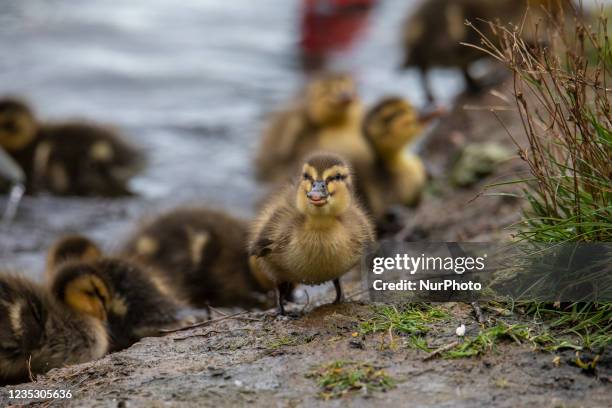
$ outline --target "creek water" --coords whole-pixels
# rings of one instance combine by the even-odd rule
[[[36,277],[42,270],[45,249],[58,235],[69,232],[83,232],[101,241],[108,250],[116,248],[142,216],[183,204],[193,204],[224,208],[244,217],[252,215],[254,205],[263,190],[254,180],[251,164],[266,114],[290,98],[303,83],[305,75],[299,62],[299,45],[302,5],[298,0],[225,0],[136,0],[125,2],[97,0],[76,3],[70,0],[4,0],[0,5],[0,94],[13,94],[26,98],[42,120],[82,118],[115,125],[132,142],[145,151],[149,159],[148,168],[132,182],[138,197],[118,200],[63,198],[44,196],[26,197],[13,224],[0,230],[0,266],[26,271]],[[330,58],[331,68],[351,71],[355,76],[366,104],[388,94],[402,94],[421,106],[424,99],[417,72],[398,70],[401,61],[400,26],[416,2],[398,0],[379,0],[365,19],[365,23],[351,47]],[[435,92],[443,103],[448,102],[463,88],[462,78],[455,71],[439,70],[431,73]],[[0,200],[0,209],[6,205],[6,197]]]

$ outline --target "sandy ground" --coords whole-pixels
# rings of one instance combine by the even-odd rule
[[[293,407],[330,406],[364,406],[471,407],[477,406],[608,407],[612,400],[612,367],[603,365],[597,379],[566,363],[572,353],[560,353],[561,364],[553,364],[554,354],[532,351],[528,345],[502,343],[482,357],[456,360],[434,359],[423,362],[424,352],[402,346],[404,339],[398,338],[398,348],[384,346],[387,333],[353,336],[360,324],[372,317],[372,306],[357,295],[343,305],[328,305],[333,294],[327,293],[305,306],[295,306],[296,310],[305,309],[299,318],[279,319],[268,313],[250,313],[197,328],[143,340],[130,348],[91,363],[53,370],[33,383],[0,388],[0,406],[20,405],[22,401],[8,400],[8,391],[14,389],[70,389],[73,395],[72,400],[27,402],[29,406],[89,406],[112,407],[201,406],[227,407],[244,405]],[[476,98],[462,97],[445,123],[434,129],[422,147],[434,178],[429,192],[419,208],[410,212],[402,236],[408,239],[490,241],[507,237],[512,232],[505,228],[519,219],[521,201],[512,198],[482,194],[483,186],[517,175],[526,170],[520,160],[512,159],[498,166],[495,173],[470,189],[458,190],[449,186],[448,175],[454,151],[467,142],[497,141],[515,149],[495,116],[477,106],[502,106],[506,103],[492,94]],[[367,394],[357,392],[329,401],[321,400],[316,382],[306,376],[313,368],[337,360],[367,362],[383,369],[397,381],[397,386],[389,391]],[[466,323],[468,335],[478,333],[478,326],[467,304],[446,304],[451,318],[437,325],[426,337],[430,346],[441,346],[455,340],[455,327]],[[103,207],[114,221],[130,216],[131,203],[116,207]],[[519,133],[520,124],[510,111],[499,115],[513,134]],[[16,240],[8,250],[27,252],[40,246],[35,241],[20,247]],[[347,282],[348,293],[359,293],[359,282]],[[52,232],[54,220],[42,219]],[[28,228],[26,223],[17,228]]]

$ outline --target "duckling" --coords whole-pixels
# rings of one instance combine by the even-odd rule
[[[203,208],[180,208],[161,215],[144,224],[125,246],[124,255],[130,257],[161,272],[167,282],[186,298],[192,306],[202,308],[209,305],[216,306],[264,307],[267,302],[266,294],[273,290],[275,286],[265,275],[257,274],[250,270],[246,248],[247,244],[248,224],[224,212]]]
[[[38,374],[42,374],[53,368],[95,360],[105,355],[109,345],[106,329],[102,321],[90,315],[73,310],[58,302],[42,287],[26,279],[5,273],[0,273],[0,384],[24,382]]]
[[[100,252],[96,244],[84,237],[80,238],[80,245],[72,245],[79,240],[73,236],[54,244],[47,258],[49,262],[58,262],[47,266],[48,284],[51,292],[59,301],[72,309],[92,316],[107,323],[111,340],[110,351],[117,351],[128,347],[142,338],[159,335],[161,329],[179,326],[182,322],[180,316],[182,305],[179,300],[173,297],[173,292],[151,273],[142,266],[127,259],[94,256]]]
[[[306,85],[301,94],[291,107],[273,116],[268,126],[265,130],[256,160],[257,175],[260,180],[275,182],[289,180],[297,169],[296,165],[308,154],[318,150],[328,151],[342,155],[350,161],[358,159],[363,160],[371,155],[370,149],[360,133],[360,127],[363,111],[354,80],[348,74],[328,73],[314,78]]]
[[[388,97],[383,99],[368,111],[363,123],[363,135],[371,145],[375,155],[373,166],[369,163],[356,163],[359,184],[358,189],[365,198],[368,209],[375,219],[380,220],[387,208],[398,204],[411,206],[417,204],[426,182],[427,176],[425,168],[420,158],[416,155],[405,151],[406,146],[423,133],[424,128],[429,121],[443,113],[442,109],[420,114],[410,103],[400,97]]]
[[[102,251],[95,243],[88,238],[81,235],[69,235],[57,240],[47,252],[46,268],[45,272],[47,281],[51,281],[54,272],[58,265],[64,262],[72,260],[95,261],[103,256]]]
[[[521,26],[528,1],[504,0],[427,0],[407,19],[404,25],[402,37],[405,53],[403,68],[415,67],[419,69],[422,75],[423,85],[428,100],[433,101],[434,97],[426,76],[429,69],[435,67],[460,67],[469,91],[478,92],[483,86],[470,74],[469,69],[473,62],[488,57],[484,52],[461,44],[481,44],[480,33],[465,24],[466,20],[473,24],[480,31],[489,37],[492,32],[487,22],[499,20],[502,24],[511,23]],[[537,21],[547,0],[530,0],[528,18],[521,33],[526,39],[535,41],[535,31],[531,30],[532,22]]]
[[[289,185],[273,196],[268,204],[257,217],[253,225],[249,241],[250,260],[252,267],[267,275],[277,285],[277,303],[279,315],[285,314],[283,299],[290,284],[319,284],[332,280],[336,290],[336,304],[343,299],[340,277],[358,264],[363,252],[375,239],[372,223],[355,198],[352,187],[351,170],[345,159],[330,153],[315,153],[303,162],[301,175],[293,185]]]
[[[121,139],[119,135],[111,129],[88,123],[78,122],[71,122],[52,124],[42,124],[38,122],[28,105],[16,99],[6,98],[0,100],[0,147],[4,148],[22,168],[27,178],[27,188],[29,192],[44,190],[60,195],[81,195],[118,196],[131,194],[126,183],[141,169],[143,162],[142,155]]]

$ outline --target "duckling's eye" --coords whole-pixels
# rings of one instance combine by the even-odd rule
[[[303,180],[313,181],[311,180],[313,180],[311,176],[307,173],[303,173]]]
[[[339,173],[335,175],[328,178],[327,180],[328,182],[333,181],[341,181],[345,179],[346,179],[346,175],[343,175]]]
[[[395,120],[397,117],[402,115],[402,112],[400,111],[396,111],[392,113],[387,115],[382,118],[382,121],[384,125],[389,126],[393,120]]]

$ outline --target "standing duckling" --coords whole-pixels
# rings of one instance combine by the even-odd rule
[[[73,236],[54,245],[48,256],[49,261],[59,263],[47,265],[50,291],[58,300],[72,309],[92,316],[107,323],[111,341],[111,351],[121,350],[128,347],[142,338],[159,335],[160,329],[173,327],[182,323],[179,314],[182,305],[173,297],[171,290],[152,274],[136,263],[120,258],[96,257],[90,254],[101,252],[96,245],[85,237],[81,238],[81,252],[74,251],[76,238]],[[70,254],[67,258],[61,255]]]
[[[118,196],[131,194],[126,183],[141,169],[143,160],[142,155],[124,141],[111,129],[88,123],[72,122],[53,124],[39,124],[31,110],[25,103],[15,99],[0,99],[0,147],[5,149],[21,167],[26,175],[28,191],[32,192],[44,190],[60,195],[109,196]]]
[[[373,167],[370,163],[356,163],[358,178],[359,190],[364,197],[370,212],[377,220],[381,218],[387,208],[393,205],[415,205],[419,200],[427,179],[426,170],[420,158],[414,154],[406,152],[406,146],[420,136],[428,122],[441,114],[443,110],[438,110],[425,114],[418,113],[411,104],[399,97],[389,97],[382,100],[369,110],[364,120],[363,127],[363,135],[373,148],[375,158]]]
[[[248,266],[247,243],[248,227],[246,222],[219,211],[202,208],[182,208],[164,214],[145,224],[128,242],[123,252],[125,256],[135,258],[138,262],[152,267],[163,275],[164,279],[195,307],[220,306],[262,307],[266,305],[267,293],[274,289],[273,283],[264,275],[253,273]]]
[[[308,83],[300,96],[292,107],[273,116],[264,134],[256,159],[257,177],[264,181],[287,182],[298,169],[295,164],[300,163],[309,153],[320,150],[340,154],[348,160],[363,160],[370,156],[370,150],[360,133],[360,125],[363,113],[363,109],[358,97],[355,81],[348,74],[328,73],[315,78]]]
[[[499,0],[495,1],[485,0],[425,0],[405,22],[402,39],[405,51],[404,68],[415,67],[421,71],[424,89],[429,101],[434,101],[434,96],[426,77],[428,70],[435,67],[455,67],[461,69],[469,91],[479,91],[482,87],[469,71],[471,65],[478,60],[488,57],[486,53],[463,44],[481,45],[480,33],[465,24],[467,20],[486,35],[492,34],[487,22],[500,22],[505,25],[510,22],[523,27],[521,35],[528,40],[535,41],[535,23],[542,14],[541,7],[546,4],[546,0],[531,0],[527,20],[522,24],[528,2],[524,0]]]
[[[55,300],[41,287],[25,279],[0,272],[0,384],[29,381],[33,376],[44,373],[53,368],[85,362],[100,358],[106,354],[109,344],[106,330],[102,321],[88,314],[84,314],[66,307]]]
[[[293,186],[288,186],[277,194],[272,196],[268,204],[257,217],[250,236],[249,250],[252,267],[268,275],[277,287],[277,297],[278,313],[285,314],[283,300],[291,284],[305,284],[314,285],[333,280],[336,291],[336,303],[343,299],[340,277],[358,264],[364,250],[375,239],[372,224],[356,200],[352,188],[351,171],[345,160],[331,153],[316,153],[305,160],[299,178]]]

